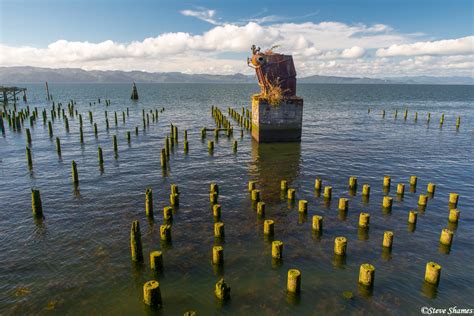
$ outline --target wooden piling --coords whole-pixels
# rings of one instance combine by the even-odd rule
[[[383,238],[383,242],[382,244],[384,248],[392,249],[393,239],[393,235],[394,235],[392,231],[385,231],[384,234]]]
[[[460,211],[456,209],[450,209],[448,220],[451,223],[457,223],[459,221]]]
[[[132,223],[130,237],[131,253],[131,257],[132,261],[137,262],[142,262],[143,260],[143,256],[142,245],[140,227],[138,220],[134,220]]]
[[[405,185],[401,183],[400,182],[397,186],[397,194],[399,197],[403,197],[404,195]]]
[[[143,287],[144,303],[149,306],[154,307],[158,307],[162,305],[162,300],[159,282],[155,280],[151,280],[151,281],[146,282]],[[133,100],[133,95],[132,98]]]
[[[215,295],[219,300],[224,301],[229,299],[230,297],[230,293],[231,289],[224,281],[224,279],[220,279],[216,284],[215,287],[215,292],[214,290]]]
[[[387,210],[391,210],[392,208],[393,202],[393,198],[388,196],[384,196],[383,198],[383,202],[382,205],[383,209]]]
[[[272,244],[272,258],[276,259],[278,260],[282,258],[283,254],[283,242],[279,241],[273,241]]]
[[[341,198],[339,199],[338,208],[340,211],[344,211],[344,212],[348,210],[348,204],[349,200],[346,198]]]
[[[454,232],[448,229],[443,229],[440,236],[440,242],[442,245],[451,246]]]
[[[224,261],[224,250],[222,246],[214,246],[212,250],[213,250],[212,255],[212,264],[217,265],[222,265]]]
[[[427,204],[427,195],[421,194],[419,196],[418,205],[422,207],[425,207]]]
[[[78,185],[79,183],[79,179],[78,175],[77,166],[76,162],[73,159],[71,166],[72,164],[72,181],[74,185]]]
[[[224,223],[222,222],[216,222],[214,225],[214,236],[217,238],[224,238],[225,233],[224,232]]]
[[[325,187],[324,188],[324,195],[323,195],[325,200],[330,200],[332,195],[332,188],[331,186],[327,186]]]
[[[426,265],[425,276],[425,280],[426,282],[436,286],[439,284],[441,271],[441,266],[438,264],[434,262],[428,262]]]
[[[103,166],[104,161],[103,156],[102,148],[99,145],[98,150],[98,157],[99,165],[102,166]]]
[[[391,184],[391,180],[390,176],[384,176],[383,183],[383,187],[385,188],[389,188]]]
[[[369,213],[361,212],[359,218],[359,227],[364,228],[368,228],[370,223],[370,215]]]
[[[359,284],[360,284],[367,287],[373,287],[374,280],[375,274],[375,268],[373,265],[369,264],[365,263],[367,264],[363,264],[360,266],[359,277]]]
[[[167,242],[171,240],[171,225],[167,224],[165,224],[160,226],[160,237],[162,241],[167,241]]]
[[[163,219],[166,221],[171,221],[173,218],[173,208],[168,206],[163,208]]]
[[[316,179],[315,180],[315,187],[314,185],[315,191],[320,192],[322,187],[322,179],[318,178]]]
[[[453,206],[453,208],[456,208],[458,203],[459,195],[460,194],[454,193],[450,193],[449,196],[449,205]]]
[[[417,221],[417,216],[418,212],[414,210],[412,210],[409,212],[408,223],[415,225],[416,225]]]
[[[221,216],[221,205],[217,204],[215,204],[212,206],[213,214],[214,218],[219,219]]]
[[[290,293],[298,294],[300,292],[301,288],[301,273],[299,270],[295,269],[289,269],[288,271],[287,284],[287,291]]]
[[[163,256],[161,251],[154,251],[150,253],[150,269],[155,272],[159,272],[163,271]]]
[[[56,137],[56,149],[58,156],[61,156],[62,151],[61,150],[61,145],[59,137]]]
[[[26,156],[29,170],[32,170],[33,168],[33,162],[32,157],[31,150],[27,145],[26,148]]]
[[[312,227],[313,231],[322,231],[323,229],[323,217],[319,215],[314,215],[312,219]]]
[[[289,188],[287,191],[287,197],[289,201],[293,201],[295,200],[295,196],[296,190],[292,188]]]
[[[260,190],[256,189],[255,189],[251,191],[251,197],[252,201],[259,202],[261,197],[260,196]]]
[[[28,144],[31,144],[32,143],[32,139],[30,129],[28,128],[26,128],[26,139]]]
[[[411,176],[409,182],[411,187],[416,187],[417,183],[417,177],[415,176]]]
[[[301,213],[307,213],[307,206],[308,202],[305,200],[299,200],[298,205],[298,211]]]
[[[355,190],[357,187],[357,177],[353,176],[352,175],[349,179],[349,187],[351,190]]]
[[[43,217],[43,211],[41,198],[40,191],[35,189],[31,189],[32,207],[32,212],[34,217],[38,217],[39,218]]]
[[[433,183],[428,183],[427,188],[427,193],[431,195],[434,195],[436,187],[437,186]]]
[[[145,204],[146,216],[150,218],[153,218],[153,193],[151,188],[147,188],[145,194]]]
[[[345,256],[347,247],[347,241],[346,237],[337,237],[335,238],[334,247],[334,253],[337,255],[341,256]]]
[[[268,235],[270,236],[274,234],[274,221],[272,220],[265,220],[264,223],[264,235]]]
[[[260,201],[257,204],[257,215],[261,217],[264,217],[265,216],[265,212],[266,204],[264,202]]]
[[[362,189],[362,196],[368,198],[369,198],[370,194],[370,185],[368,184],[363,184]]]

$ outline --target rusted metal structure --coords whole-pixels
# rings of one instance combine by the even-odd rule
[[[261,92],[252,96],[252,137],[258,142],[300,142],[302,130],[303,99],[296,96],[296,72],[292,56],[275,53],[271,50],[261,52],[260,48],[252,45],[252,57],[247,60],[249,66],[255,69]]]
[[[287,98],[296,96],[296,72],[292,56],[275,53],[270,50],[261,53],[261,48],[254,45],[251,47],[252,51],[252,57],[248,59],[248,64],[253,66],[255,68],[262,95],[268,95],[273,87],[277,86],[281,88],[282,97]]]

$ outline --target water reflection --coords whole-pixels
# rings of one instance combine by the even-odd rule
[[[251,153],[253,162],[250,166],[249,172],[252,178],[258,179],[259,188],[266,201],[272,201],[277,202],[280,198],[281,193],[280,186],[280,182],[283,178],[288,181],[289,185],[295,180],[299,173],[301,156],[301,143],[259,143],[253,140],[252,143]]]

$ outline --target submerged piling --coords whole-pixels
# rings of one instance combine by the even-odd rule
[[[32,206],[32,210],[33,216],[38,217],[43,217],[43,213],[42,204],[41,198],[40,191],[35,189],[31,189]]]
[[[279,241],[273,241],[272,244],[272,258],[276,259],[278,260],[282,258],[283,254],[283,242]]]
[[[367,264],[363,264],[360,266],[359,277],[359,284],[360,284],[366,287],[373,287],[374,280],[375,274],[375,268],[373,265],[369,264],[365,263]]]
[[[215,292],[214,290],[215,295],[219,300],[224,301],[229,299],[230,297],[230,293],[231,289],[224,281],[224,279],[220,279],[216,284],[215,287]]]
[[[448,229],[443,229],[440,236],[440,243],[443,245],[447,246],[451,246],[454,232]]]
[[[384,234],[383,238],[383,242],[382,244],[384,248],[392,249],[393,239],[393,235],[394,235],[392,231],[385,231]]]
[[[301,273],[299,270],[295,269],[289,269],[288,271],[287,284],[287,290],[289,293],[293,293],[297,294],[300,292],[301,288]]]
[[[31,150],[27,145],[26,148],[26,156],[29,170],[32,170],[33,168],[33,162],[32,157]]]
[[[143,255],[141,237],[140,226],[138,220],[134,220],[132,223],[130,237],[131,253],[131,257],[132,261],[137,262],[142,262],[143,260]]]
[[[154,251],[150,253],[150,268],[152,271],[159,272],[163,270],[163,259],[162,252],[160,251]]]
[[[78,185],[79,183],[79,179],[78,175],[77,166],[76,162],[73,159],[71,166],[72,164],[72,181],[74,185]]]
[[[153,307],[157,307],[162,305],[162,300],[159,282],[155,280],[151,280],[151,281],[146,282],[143,287],[144,303],[149,306]]]
[[[335,238],[334,247],[334,251],[335,255],[344,256],[345,256],[347,247],[347,238],[345,237],[337,237]]]
[[[147,188],[145,194],[145,204],[146,216],[148,217],[153,218],[153,193],[151,188]]]
[[[270,236],[274,234],[274,221],[272,220],[265,220],[264,223],[264,235],[266,235]]]
[[[428,262],[426,265],[425,276],[425,280],[426,282],[436,286],[439,284],[441,270],[441,266],[438,264],[434,262]]]
[[[224,261],[224,254],[223,250],[224,250],[222,246],[214,246],[212,250],[213,250],[212,257],[212,264],[217,265],[222,265]]]

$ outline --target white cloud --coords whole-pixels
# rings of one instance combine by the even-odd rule
[[[474,53],[474,36],[462,37],[464,38],[424,42],[419,42],[408,44],[394,44],[387,48],[382,48],[377,50],[376,55],[380,57],[407,56],[430,55],[466,55]]]
[[[200,10],[191,10],[189,9],[180,11],[181,15],[195,17],[203,21],[210,23],[214,25],[218,25],[220,24],[215,17],[217,11],[203,8],[198,9]]]
[[[367,76],[378,77],[390,75],[472,75],[474,56],[472,48],[473,36],[457,39],[428,42],[419,41],[419,35],[397,33],[389,26],[381,24],[369,25],[360,24],[352,25],[338,22],[304,23],[286,23],[263,25],[253,22],[242,25],[226,23],[214,26],[206,32],[195,34],[184,32],[163,33],[143,40],[129,43],[120,43],[108,40],[100,43],[78,42],[59,40],[41,48],[26,46],[17,47],[0,44],[0,66],[19,66],[24,65],[44,67],[71,67],[102,70],[139,70],[164,72],[179,71],[190,73],[253,73],[246,65],[246,56],[250,55],[250,46],[255,43],[265,49],[277,44],[277,51],[293,55],[299,76],[318,74],[325,75],[358,76]],[[214,10],[205,11],[184,10],[186,15],[199,17],[196,12],[201,12],[200,18],[212,19],[217,22]]]
[[[361,58],[365,53],[365,49],[357,46],[355,46],[348,49],[343,50],[341,54],[341,57],[344,58]]]

